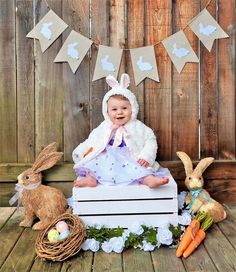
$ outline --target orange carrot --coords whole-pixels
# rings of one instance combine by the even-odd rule
[[[176,252],[176,257],[180,257],[191,242],[195,234],[196,233],[197,233],[200,227],[200,222],[198,220],[194,219],[193,219],[190,224],[185,231],[185,232],[180,242]]]
[[[185,251],[184,250],[183,257],[186,258],[192,254],[195,250],[201,243],[205,238],[206,236],[206,231],[213,223],[213,218],[210,216],[208,216],[204,221],[201,226],[201,227],[197,233],[196,234],[194,238]]]
[[[190,255],[191,255],[192,251],[193,253],[195,249],[199,246],[201,242],[205,239],[206,235],[205,231],[203,229],[199,229],[199,230],[192,241],[184,252],[183,255],[184,258],[186,258]]]
[[[194,238],[195,234],[197,233],[200,228],[200,222],[206,218],[207,214],[205,213],[201,213],[199,212],[191,222],[189,226],[186,229],[183,235],[181,241],[180,239],[179,245],[176,252],[176,257],[181,257],[183,253],[189,245]]]
[[[84,158],[86,156],[93,151],[93,147],[89,147],[89,149],[87,150],[83,156]]]

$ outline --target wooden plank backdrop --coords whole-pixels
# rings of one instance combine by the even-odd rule
[[[120,73],[127,72],[131,75],[131,88],[137,97],[140,107],[139,118],[154,130],[158,140],[159,149],[157,159],[162,165],[170,167],[171,172],[180,184],[179,188],[183,190],[184,169],[176,155],[176,151],[181,150],[187,152],[195,162],[206,156],[213,156],[217,160],[206,172],[206,187],[218,200],[236,202],[236,181],[235,168],[236,164],[235,73],[235,0],[213,0],[207,9],[229,35],[229,38],[215,41],[211,52],[207,51],[190,29],[185,25],[204,8],[209,0],[166,0],[92,0],[0,0],[0,170],[0,205],[7,205],[7,201],[13,192],[17,175],[31,164],[41,149],[51,142],[57,142],[59,150],[64,152],[64,158],[57,167],[46,172],[45,179],[48,184],[62,188],[68,196],[71,191],[74,175],[72,168],[71,152],[81,142],[85,140],[91,130],[103,120],[101,109],[102,99],[108,87],[103,78],[92,83],[93,75],[99,44],[127,49],[155,44],[174,33],[183,29],[195,52],[200,59],[200,63],[187,63],[180,75],[172,64],[162,44],[155,46],[156,58],[161,82],[157,83],[147,78],[139,86],[135,86],[130,54],[128,50],[123,51]],[[70,27],[42,54],[38,40],[26,39],[26,35],[41,18],[51,9],[55,11]],[[67,63],[53,63],[54,58],[72,29],[95,41],[74,75]]]

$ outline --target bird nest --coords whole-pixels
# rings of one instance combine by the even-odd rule
[[[85,239],[86,235],[86,229],[83,222],[78,216],[69,213],[65,213],[55,219],[46,229],[39,233],[36,240],[35,249],[37,255],[45,260],[58,261],[62,261],[74,255],[79,252]],[[57,223],[62,220],[65,221],[68,226],[70,231],[70,235],[66,238],[58,241],[50,242],[47,237],[48,231],[53,228],[54,228]]]

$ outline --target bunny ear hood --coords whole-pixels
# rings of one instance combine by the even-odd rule
[[[127,98],[129,101],[131,105],[132,111],[131,120],[136,120],[139,109],[139,108],[135,95],[128,89],[127,89],[130,83],[130,79],[128,74],[122,74],[121,77],[120,83],[112,76],[110,75],[106,77],[106,81],[108,84],[112,89],[106,93],[103,99],[102,105],[102,109],[103,115],[105,120],[110,121],[110,119],[107,112],[107,102],[111,96],[116,95],[121,95]]]

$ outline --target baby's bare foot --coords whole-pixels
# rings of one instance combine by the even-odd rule
[[[169,179],[165,177],[158,177],[150,175],[145,177],[144,178],[140,183],[144,185],[146,185],[150,188],[152,188],[152,189],[157,187],[161,185],[167,184],[169,181]]]
[[[87,176],[78,180],[75,180],[73,184],[74,184],[74,187],[96,187],[97,185],[97,180],[94,178],[90,176]]]

